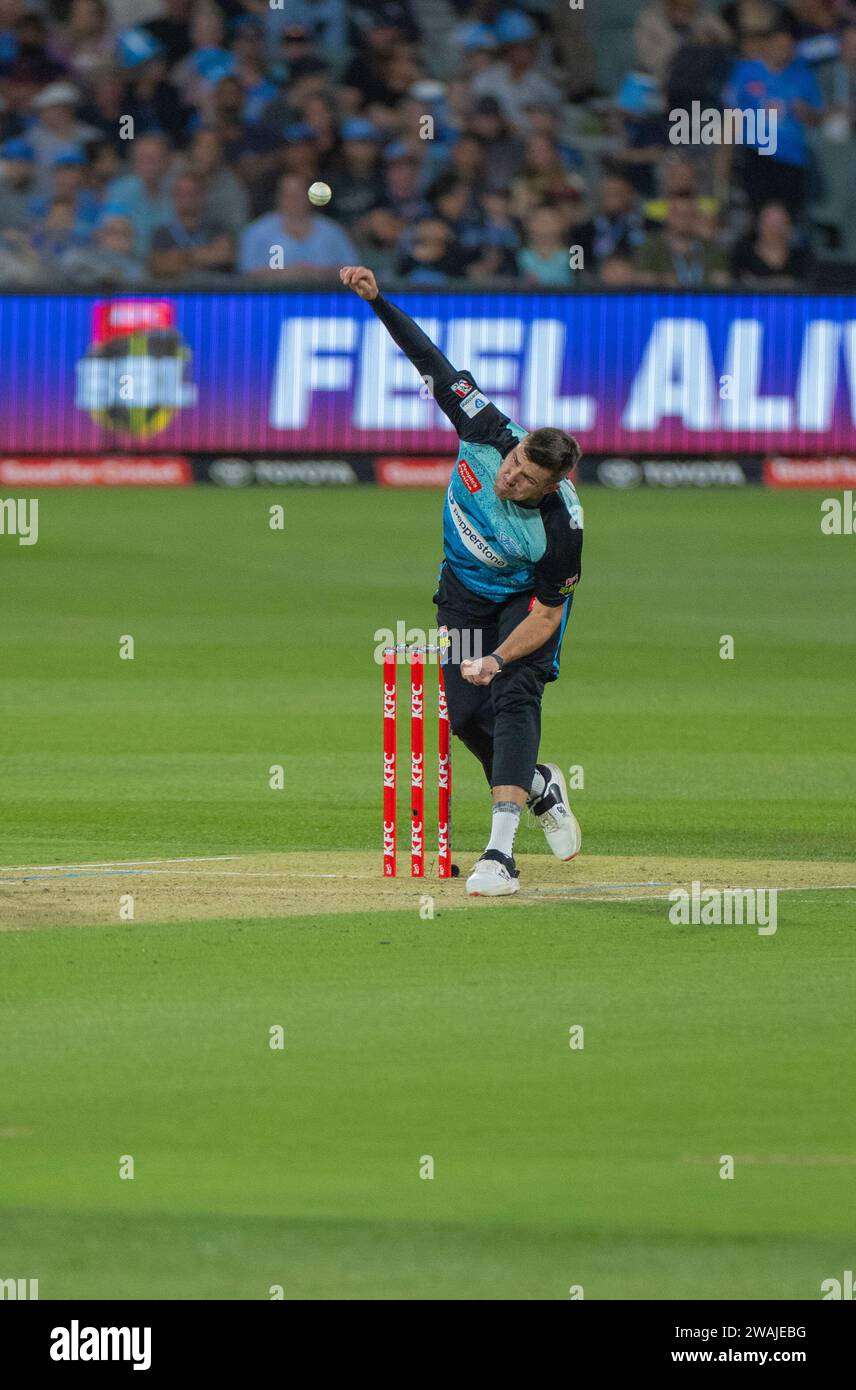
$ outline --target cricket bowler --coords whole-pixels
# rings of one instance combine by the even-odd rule
[[[380,294],[374,272],[360,265],[341,268],[340,280],[367,302],[431,389],[434,399],[458,432],[459,448],[444,506],[444,553],[434,603],[451,639],[449,659],[443,665],[451,730],[481,762],[493,795],[490,840],[467,880],[467,892],[474,896],[500,896],[518,892],[519,877],[514,858],[514,841],[524,805],[530,809],[542,828],[552,852],[563,862],[575,858],[581,846],[581,830],[569,806],[565,779],[557,764],[538,762],[544,685],[558,678],[561,644],[581,570],[583,512],[568,476],[582,454],[576,439],[551,426],[527,432],[486,399],[469,371],[455,368],[408,315]],[[465,630],[482,656],[460,661]]]

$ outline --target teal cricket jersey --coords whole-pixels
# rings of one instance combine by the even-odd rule
[[[370,305],[431,388],[435,399],[458,433],[459,451],[445,499],[443,530],[445,559],[458,579],[475,593],[498,602],[516,593],[530,591],[546,606],[559,606],[572,593],[581,575],[583,512],[574,486],[565,479],[537,505],[529,507],[497,497],[492,487],[503,459],[528,432],[503,413],[480,391],[470,372],[455,369],[417,324],[399,308],[379,295]]]

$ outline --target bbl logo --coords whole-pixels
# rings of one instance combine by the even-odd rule
[[[166,429],[178,410],[197,404],[197,386],[185,378],[192,358],[190,347],[175,325],[175,306],[164,300],[109,300],[96,303],[93,313],[93,343],[77,366],[76,406],[85,410],[107,431],[146,440]]]

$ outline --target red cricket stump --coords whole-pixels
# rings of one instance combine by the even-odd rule
[[[411,877],[424,877],[424,654],[414,651],[410,656],[411,674]]]
[[[440,878],[451,878],[450,808],[451,802],[451,773],[450,732],[441,653],[441,659],[438,669],[438,874]]]
[[[385,651],[383,665],[383,876],[396,876],[396,698],[397,669],[395,652]]]
[[[413,648],[403,645],[385,649],[383,653],[383,872],[385,877],[395,877],[397,872],[397,677],[398,651],[406,652],[410,667],[411,715],[411,878],[423,878],[425,874],[425,767],[424,712],[425,660],[427,652],[440,654],[438,665],[438,876],[445,879],[454,876],[451,859],[452,809],[451,732],[447,707],[442,662],[448,643],[448,635],[438,645]]]

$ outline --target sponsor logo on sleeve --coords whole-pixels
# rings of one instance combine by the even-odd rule
[[[563,584],[559,588],[559,593],[566,596],[572,592],[579,578],[579,574],[575,574],[575,575],[565,580]]]
[[[472,383],[464,379],[459,379],[450,385],[452,392],[461,398],[466,397],[474,388]]]
[[[472,494],[481,490],[481,484],[467,463],[464,459],[459,459],[457,467],[458,473],[462,481],[468,492]]]
[[[461,401],[461,409],[469,418],[473,418],[490,403],[486,397],[477,391],[473,391],[468,398]]]

